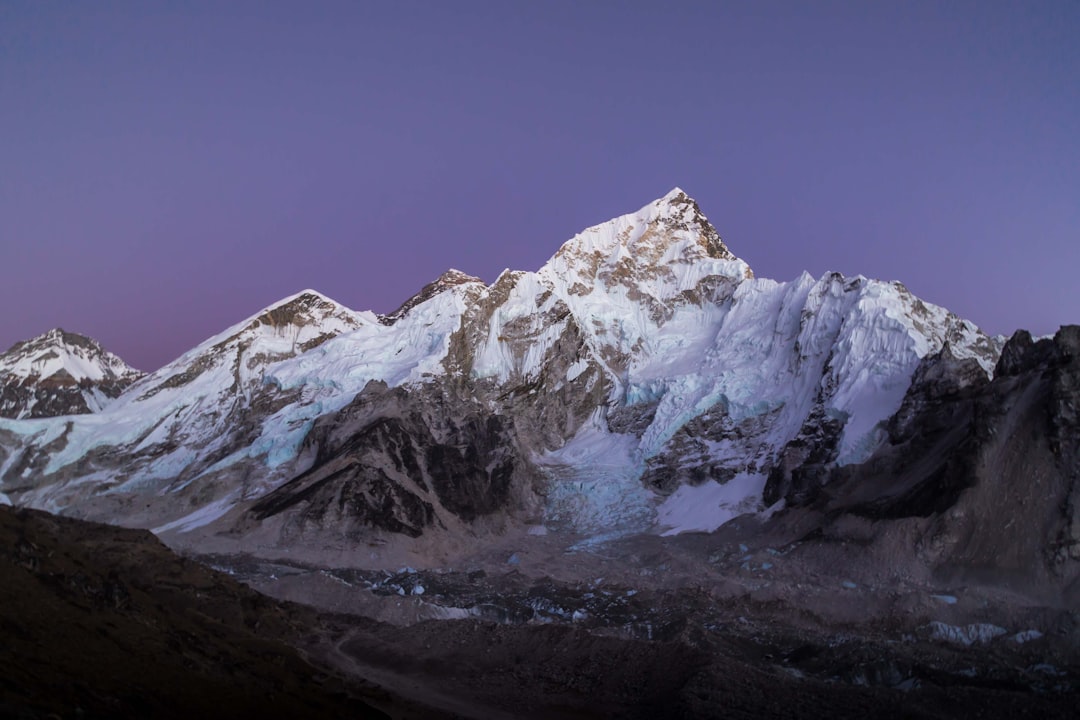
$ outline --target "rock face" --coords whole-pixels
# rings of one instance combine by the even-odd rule
[[[60,329],[54,329],[33,339],[17,343],[0,356],[0,417],[15,418],[39,418],[98,412],[142,375],[90,338]]]
[[[1066,326],[1053,337],[1033,342],[1028,332],[1018,331],[1006,344],[993,379],[989,381],[972,361],[957,359],[948,348],[922,359],[901,407],[888,423],[888,439],[865,463],[830,469],[825,484],[806,494],[790,486],[785,497],[790,508],[820,514],[824,536],[852,540],[894,559],[895,565],[929,568],[940,582],[961,583],[998,579],[1019,590],[1034,592],[1038,588],[1065,588],[1065,602],[1075,606],[1080,570],[1080,452],[1080,326]]]
[[[412,393],[372,381],[342,410],[317,422],[305,440],[305,451],[314,454],[312,467],[257,501],[249,512],[259,521],[284,514],[289,517],[285,533],[302,535],[305,527],[332,527],[359,540],[374,530],[417,537],[432,525],[444,528],[507,508],[519,459],[513,451],[512,420],[486,412],[477,402],[440,394],[436,386],[427,386]]]
[[[843,468],[863,464],[895,437],[903,418],[920,414],[910,383],[940,394],[988,382],[1001,347],[970,323],[912,296],[902,285],[831,273],[782,283],[758,278],[730,251],[693,200],[678,188],[640,210],[586,230],[566,242],[538,272],[505,271],[492,285],[451,270],[387,316],[353,312],[310,290],[286,299],[218,335],[133,385],[93,417],[0,422],[0,490],[14,503],[144,527],[197,545],[200,537],[258,538],[259,548],[316,546],[330,538],[345,547],[439,534],[460,537],[517,523],[592,534],[713,529],[739,513],[760,511],[782,500],[793,506],[811,503]],[[945,350],[955,368],[923,361]]]

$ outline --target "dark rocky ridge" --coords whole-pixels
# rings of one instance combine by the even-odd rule
[[[986,583],[1019,589],[1070,608],[1080,602],[1080,427],[1076,410],[1080,405],[1080,326],[1065,326],[1052,338],[1033,343],[1028,333],[1019,330],[1006,345],[993,380],[989,380],[970,362],[957,360],[948,348],[922,361],[901,408],[888,423],[889,440],[864,464],[827,469],[823,482],[802,487],[789,486],[783,495],[789,510],[775,521],[817,528],[812,537],[860,542],[868,556],[888,555],[898,572],[929,573],[940,581]]]

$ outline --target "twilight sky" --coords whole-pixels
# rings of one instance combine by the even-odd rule
[[[56,326],[92,335],[137,368],[153,370],[214,333],[286,295],[310,286],[357,310],[390,311],[450,266],[492,281],[504,267],[534,271],[576,231],[643,206],[678,185],[695,197],[731,249],[761,276],[789,281],[805,269],[901,280],[916,294],[971,319],[991,334],[1023,326],[1041,335],[1080,318],[1080,4],[1073,0],[908,2],[623,2],[543,0],[339,2],[15,2],[0,3],[0,349]]]

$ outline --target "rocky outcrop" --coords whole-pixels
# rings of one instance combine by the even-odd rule
[[[431,299],[437,295],[451,288],[462,285],[471,284],[483,285],[483,281],[479,278],[467,274],[455,269],[450,269],[443,273],[440,277],[424,286],[420,291],[406,301],[393,312],[379,316],[379,321],[386,325],[392,325],[405,315],[413,308]]]
[[[889,440],[866,463],[833,469],[826,484],[805,504],[824,512],[830,527],[844,526],[849,515],[872,521],[877,542],[885,543],[905,528],[920,560],[947,578],[1010,577],[1033,585],[1067,586],[1080,575],[1080,425],[1077,421],[1080,391],[1080,326],[1066,326],[1053,337],[1035,342],[1022,330],[1006,343],[994,379],[989,381],[969,362],[957,359],[947,348],[922,362],[900,409],[888,423]]]
[[[347,407],[318,421],[307,436],[301,454],[312,458],[310,467],[255,503],[249,512],[249,523],[280,516],[286,537],[326,530],[360,539],[373,530],[417,537],[430,527],[454,527],[507,508],[526,498],[531,475],[515,445],[513,419],[488,413],[474,398],[445,393],[433,385],[407,390],[372,381]]]

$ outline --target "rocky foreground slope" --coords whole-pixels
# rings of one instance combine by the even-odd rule
[[[70,520],[35,511],[0,509],[0,715],[7,718],[113,718],[268,717],[387,718],[369,702],[394,706],[389,694],[335,676],[303,659],[289,643],[315,626],[314,614],[301,608],[282,605],[196,563],[175,556],[148,533]]]
[[[1065,657],[1048,652],[1035,638],[1007,640],[990,649],[935,639],[929,631],[896,641],[880,626],[859,636],[791,617],[775,603],[750,597],[722,598],[698,589],[629,591],[615,583],[585,589],[548,580],[537,584],[482,573],[428,575],[430,594],[466,592],[504,604],[526,597],[549,612],[579,604],[582,621],[533,623],[473,619],[432,621],[400,628],[346,613],[327,614],[260,596],[226,575],[173,555],[149,534],[23,510],[0,508],[0,716],[23,718],[233,717],[554,718],[691,718],[736,717],[818,718],[1073,717],[1077,697]],[[417,582],[416,572],[382,577],[382,597],[398,597],[391,586]],[[627,637],[616,623],[637,622],[641,637]],[[360,578],[340,570],[331,581],[343,586]],[[268,575],[251,563],[230,573]],[[328,577],[313,571],[304,582]]]

